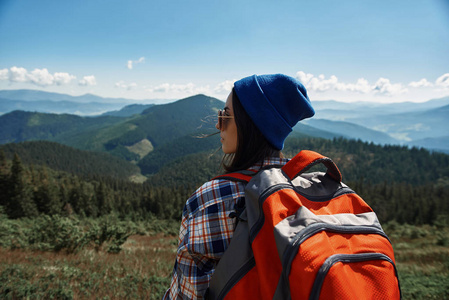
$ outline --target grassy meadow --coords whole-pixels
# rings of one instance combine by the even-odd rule
[[[0,231],[1,244],[0,251],[0,299],[160,299],[168,286],[175,257],[178,225],[174,222],[153,220],[142,222],[132,222],[118,221],[110,218],[98,221],[86,220],[66,223],[61,227],[62,218],[48,219],[38,221],[41,231],[63,231],[63,227],[78,226],[88,233],[84,238],[76,235],[77,230],[70,231],[74,240],[51,240],[52,244],[59,243],[57,250],[49,246],[49,237],[29,238],[31,232],[26,232],[26,227],[33,231],[38,225],[24,221],[1,220]],[[383,226],[394,246],[401,286],[404,299],[449,299],[449,229],[445,220],[441,220],[433,226],[427,225],[422,226],[400,225],[393,221]]]

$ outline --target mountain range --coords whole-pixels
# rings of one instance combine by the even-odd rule
[[[36,112],[55,113],[59,114],[66,113],[84,116],[88,116],[99,115],[105,113],[112,114],[116,113],[125,106],[134,104],[138,101],[124,98],[105,98],[90,94],[78,96],[73,96],[65,94],[55,93],[33,90],[0,90],[0,115],[16,110],[22,110]],[[137,105],[150,105],[154,102],[161,101],[159,98],[154,100],[139,100]]]
[[[0,117],[0,144],[17,143],[28,141],[50,141],[84,151],[106,152],[123,161],[138,166],[143,174],[148,176],[156,173],[165,165],[178,158],[203,151],[213,151],[221,146],[218,137],[201,138],[201,136],[217,132],[214,128],[217,110],[222,108],[224,103],[217,99],[203,95],[197,95],[166,104],[138,104],[126,99],[107,99],[92,95],[76,97],[60,94],[47,93],[27,90],[0,91],[0,103],[33,104],[41,109],[33,109],[33,105],[27,105],[21,110],[5,111]],[[421,103],[407,103],[379,104],[358,102],[353,104],[334,101],[312,101],[316,111],[315,117],[299,123],[294,129],[292,137],[318,137],[328,139],[339,137],[360,140],[377,144],[400,144],[421,147],[449,153],[448,113],[449,107],[449,97]],[[54,113],[54,107],[61,107],[68,102],[72,105],[99,107],[104,104],[115,104],[108,112],[102,111],[94,116],[82,116],[72,113]],[[42,103],[56,103],[51,110]]]
[[[435,99],[420,103],[407,102],[403,103],[392,103],[388,104],[359,102],[353,103],[345,103],[334,101],[317,101],[313,102],[316,112],[314,118],[304,121],[304,123],[322,130],[338,133],[345,137],[381,144],[397,144],[421,147],[436,151],[449,152],[449,120],[448,116],[449,106],[449,97]]]
[[[223,102],[204,95],[198,95],[171,103],[160,105],[133,105],[125,107],[118,112],[92,117],[67,114],[59,114],[21,111],[13,111],[0,116],[0,144],[15,144],[27,141],[49,141],[86,151],[105,152],[133,164],[138,165],[145,175],[154,173],[166,163],[173,159],[187,154],[220,147],[219,138],[199,138],[203,135],[215,132],[215,118],[217,111],[223,107]]]

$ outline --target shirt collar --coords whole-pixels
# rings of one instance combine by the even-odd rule
[[[280,165],[282,166],[286,164],[286,163],[290,160],[286,158],[272,157],[267,157],[269,158],[265,158],[262,162],[257,163],[248,169],[249,170],[258,172],[262,167],[265,167],[271,165]]]

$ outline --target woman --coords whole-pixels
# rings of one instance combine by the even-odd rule
[[[219,111],[216,127],[220,132],[222,149],[225,154],[224,167],[227,173],[242,170],[248,170],[256,172],[267,165],[284,165],[288,160],[281,157],[285,139],[297,122],[315,114],[303,85],[295,79],[281,74],[248,76],[234,83],[234,87],[227,99],[225,108]],[[244,202],[244,183],[219,179],[204,183],[187,201],[183,211],[176,259],[171,284],[163,299],[202,299],[209,285],[214,269],[230,243],[237,219],[233,218],[236,206]]]

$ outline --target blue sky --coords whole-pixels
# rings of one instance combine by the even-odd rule
[[[122,1],[104,0],[55,1],[51,0],[0,0],[0,89],[35,89],[77,95],[91,93],[106,97],[123,97],[135,99],[180,99],[200,92],[224,100],[234,81],[253,74],[283,73],[297,78],[305,84],[312,100],[369,101],[385,102],[422,101],[449,95],[449,0],[348,1],[250,0],[207,0]]]

